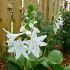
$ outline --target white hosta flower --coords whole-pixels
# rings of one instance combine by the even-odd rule
[[[42,41],[48,36],[46,35],[45,35],[37,37],[37,33],[39,32],[36,28],[34,29],[33,30],[30,36],[31,39],[27,42],[25,43],[29,46],[28,53],[28,54],[32,53],[36,58],[39,58],[39,56],[41,49],[40,51],[40,46],[44,46],[48,45],[44,42]],[[36,29],[36,30],[35,31],[35,29]]]
[[[29,35],[32,33],[28,30],[26,30],[26,34]]]
[[[32,33],[28,30],[26,30],[26,29],[23,25],[20,29],[20,32],[24,33],[22,34],[27,34],[28,35]]]
[[[21,26],[20,31],[20,32],[25,33],[26,31],[26,30],[25,26]]]
[[[23,34],[24,33],[14,34],[13,34],[3,28],[3,29],[7,34],[7,38],[10,39],[10,38],[14,39]]]
[[[39,29],[35,27],[32,27],[34,33],[40,33]]]
[[[39,22],[37,21],[33,21],[35,22],[30,22],[29,25],[30,28],[34,27],[35,24]]]
[[[22,54],[25,58],[29,59],[27,52],[28,49],[26,45],[23,44],[25,44],[24,41],[18,40],[17,41],[16,40],[14,44],[12,48],[11,46],[8,50],[9,53],[14,53],[15,54],[15,58],[16,60],[20,58]]]
[[[58,26],[62,26],[63,25],[63,21],[62,17],[59,17],[57,21],[58,25]]]
[[[14,34],[13,34],[3,28],[3,29],[7,34],[6,33],[8,40],[7,39],[8,46],[12,47],[10,46],[14,46],[13,45],[15,38],[16,38],[24,33]]]
[[[63,24],[63,20],[60,16],[57,21],[56,23],[55,21],[54,28],[55,29],[53,29],[56,35],[57,30],[60,29],[60,28]]]

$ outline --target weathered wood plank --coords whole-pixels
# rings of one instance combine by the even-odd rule
[[[50,2],[48,0],[44,0],[44,19],[46,20],[50,19],[48,18],[49,14],[48,16],[49,12],[49,8],[48,10],[49,7],[48,4],[49,6],[48,2]]]
[[[38,7],[38,0],[31,0],[31,4],[33,4],[37,9]]]
[[[40,0],[39,5],[39,11],[44,14],[44,0]]]
[[[19,31],[19,29],[21,25],[21,21],[20,8],[20,4],[21,0],[13,0],[13,29],[14,27],[13,31],[14,33],[18,33]]]
[[[7,0],[2,1],[4,0],[0,0],[0,56],[3,55],[6,50],[6,48],[3,44],[6,39],[5,35],[5,31],[4,33],[3,28],[8,29],[7,26],[8,28],[7,21],[7,2],[8,4]]]
[[[49,0],[49,21],[54,19],[53,10],[53,0]]]
[[[27,9],[28,5],[30,5],[31,1],[32,0],[24,0],[24,10]]]

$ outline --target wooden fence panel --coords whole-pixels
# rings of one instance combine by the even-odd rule
[[[4,27],[5,29],[11,31],[11,22],[13,22],[13,31],[14,33],[18,33],[21,25],[21,19],[22,15],[21,17],[22,12],[21,14],[22,10],[22,6],[21,8],[22,4],[22,0],[0,0],[0,47],[1,45],[0,50],[0,56],[2,52],[3,54],[4,52],[2,51],[6,51],[5,50],[4,48],[6,47],[3,45],[3,43],[6,39],[6,36],[4,31],[3,30]],[[54,0],[54,3],[53,0],[39,0],[39,2],[36,0],[24,0],[24,9],[26,9],[30,3],[31,4],[32,4],[36,6],[41,13],[43,13],[44,19],[48,21],[49,19],[49,21],[53,19],[55,15],[55,17],[56,17],[58,10],[59,12],[60,5],[59,4],[63,1],[61,0]],[[14,15],[11,15],[11,11],[12,13]]]
[[[31,4],[33,4],[37,9],[38,7],[38,0],[31,0]]]
[[[39,5],[39,11],[44,14],[44,0],[40,0]]]
[[[30,5],[31,1],[32,0],[24,0],[24,10],[27,9],[28,5]]]
[[[13,0],[13,31],[14,33],[18,33],[21,25],[21,17],[20,12],[21,14],[20,8],[21,4],[20,6],[21,0]]]
[[[44,19],[46,20],[50,19],[48,18],[49,14],[48,16],[49,12],[49,8],[48,4],[49,6],[48,2],[50,2],[48,0],[44,0]]]
[[[51,19],[52,21],[54,17],[53,12],[53,6],[54,8],[53,4],[53,0],[49,0],[49,22]]]
[[[7,2],[8,4],[7,0],[2,1],[4,0],[0,0],[0,57],[3,53],[4,55],[4,52],[6,49],[4,45],[3,44],[6,39],[5,35],[5,31],[4,33],[3,28],[7,29],[8,30],[10,28],[7,28],[8,26],[7,22],[6,24],[7,20]]]

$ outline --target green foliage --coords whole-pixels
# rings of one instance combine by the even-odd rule
[[[63,56],[61,52],[57,50],[55,50],[51,51],[48,55],[46,59],[46,57],[41,58],[43,59],[44,59],[44,60],[40,62],[43,66],[48,67],[50,66],[52,69],[53,70],[65,70],[63,69],[65,68],[60,65],[63,61]]]
[[[50,63],[53,64],[61,64],[63,61],[63,56],[61,52],[57,50],[55,50],[51,51],[48,55],[48,57],[47,57]]]
[[[18,66],[18,68],[21,68],[16,70],[21,70],[23,66],[25,63],[25,58],[24,57],[20,57],[20,59],[16,60],[15,61],[14,57],[10,56],[8,56],[6,60],[7,62],[8,67],[10,67],[10,69],[9,70],[11,69],[11,67],[17,68],[15,67]],[[14,70],[15,70],[15,69],[14,68]]]
[[[64,67],[60,66],[62,65],[54,64],[56,65],[52,64],[50,65],[52,68],[52,70],[64,70]]]
[[[67,51],[69,50],[70,52],[70,11],[65,11],[61,14],[64,14],[62,15],[63,19],[63,24],[64,22],[63,29],[63,39],[64,43],[63,46],[66,52]]]
[[[7,70],[21,70],[19,66],[16,64],[12,62],[9,62],[8,60],[7,65]]]

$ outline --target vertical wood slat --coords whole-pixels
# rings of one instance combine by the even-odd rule
[[[49,21],[53,19],[54,18],[53,11],[53,0],[49,0]]]
[[[7,7],[8,5],[7,12],[7,23],[8,27],[6,28],[9,28],[10,33],[11,31],[11,26],[12,18],[12,14],[13,10],[12,12],[13,5],[13,1],[12,0],[8,0]]]
[[[58,0],[54,0],[54,19],[55,19],[58,13],[59,9],[59,1]]]
[[[48,14],[49,11],[48,6],[49,8],[48,4],[48,0],[44,0],[44,19],[46,20],[50,19],[48,17],[49,12]]]
[[[27,9],[28,5],[30,5],[31,1],[32,0],[24,0],[24,10]]]
[[[8,29],[6,23],[7,25],[7,2],[8,4],[7,0],[2,1],[4,0],[0,0],[0,55],[1,57],[2,53],[3,55],[6,50],[6,48],[3,44],[4,41],[6,40],[5,33],[3,30],[3,28]]]
[[[44,14],[44,1],[42,0],[40,0],[39,5],[39,11]]]
[[[21,21],[20,10],[20,1],[22,0],[13,0],[13,31],[14,33],[18,33],[21,25]]]
[[[38,0],[31,0],[31,4],[33,4],[37,9],[38,7]]]

